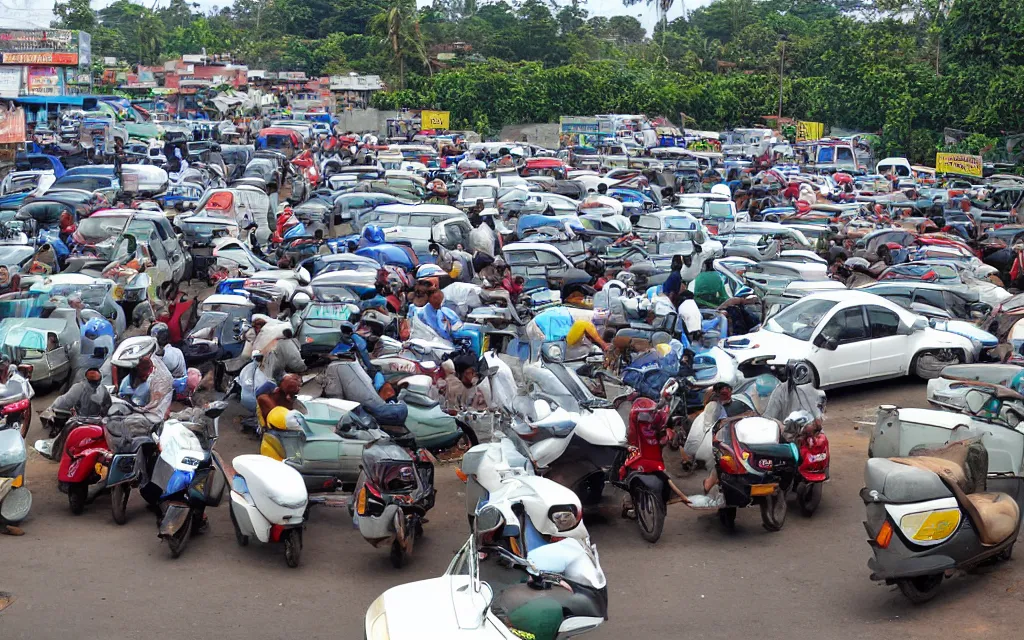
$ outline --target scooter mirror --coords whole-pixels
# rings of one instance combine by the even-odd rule
[[[503,515],[499,508],[489,505],[485,505],[476,513],[475,526],[477,535],[489,534],[493,533],[503,526],[504,522]]]

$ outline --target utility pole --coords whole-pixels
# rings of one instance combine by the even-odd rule
[[[784,72],[785,50],[786,37],[782,35],[781,42],[780,69],[779,70],[779,91],[778,126],[781,126],[781,122],[783,111],[783,92]]]

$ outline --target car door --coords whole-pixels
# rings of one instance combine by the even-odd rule
[[[902,375],[907,373],[906,368],[908,364],[908,353],[907,336],[899,334],[900,318],[895,312],[877,305],[867,305],[866,309],[871,337],[870,342],[870,377],[880,377]]]
[[[819,374],[819,381],[822,386],[827,386],[850,383],[870,377],[870,368],[871,354],[867,342],[870,337],[863,305],[842,308],[835,312],[822,324],[818,334],[813,339],[813,362]],[[827,348],[830,343],[834,348]]]

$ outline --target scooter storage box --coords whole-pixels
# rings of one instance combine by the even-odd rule
[[[261,513],[272,522],[283,522],[287,516],[290,523],[300,522],[308,501],[308,495],[303,478],[298,471],[284,463],[262,455],[246,454],[233,459],[232,464],[237,474],[243,477],[252,499]]]

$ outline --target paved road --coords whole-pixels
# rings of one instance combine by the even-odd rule
[[[129,505],[129,524],[119,528],[111,519],[108,498],[101,497],[80,517],[70,515],[65,496],[55,489],[56,464],[36,457],[29,462],[28,481],[36,501],[23,538],[0,537],[0,591],[11,592],[17,600],[0,615],[0,637],[4,640],[67,638],[112,638],[215,637],[219,639],[304,638],[361,638],[364,609],[381,591],[400,583],[439,575],[467,536],[458,480],[451,464],[438,469],[439,500],[411,565],[400,572],[391,568],[385,550],[376,550],[362,540],[343,509],[323,509],[311,515],[301,568],[288,570],[278,546],[236,546],[226,505],[211,511],[211,532],[191,542],[183,557],[174,561],[156,536],[155,522],[136,495]],[[827,426],[832,444],[832,477],[819,512],[809,520],[792,511],[783,532],[766,533],[755,509],[739,513],[737,533],[725,534],[714,515],[702,515],[677,505],[671,508],[663,539],[655,546],[642,542],[633,523],[618,519],[617,495],[586,517],[610,584],[610,621],[586,638],[609,640],[627,637],[734,639],[742,635],[769,638],[844,640],[864,637],[931,638],[951,632],[970,638],[1020,637],[1016,617],[1024,597],[1024,563],[1016,559],[946,583],[943,594],[929,606],[913,607],[894,589],[870,583],[865,563],[869,555],[861,522],[863,509],[858,497],[867,442],[866,430],[880,402],[923,407],[924,386],[908,380],[831,393]],[[225,419],[219,448],[229,456],[258,450],[256,442],[238,434]],[[699,476],[680,480],[683,489],[696,490]]]

